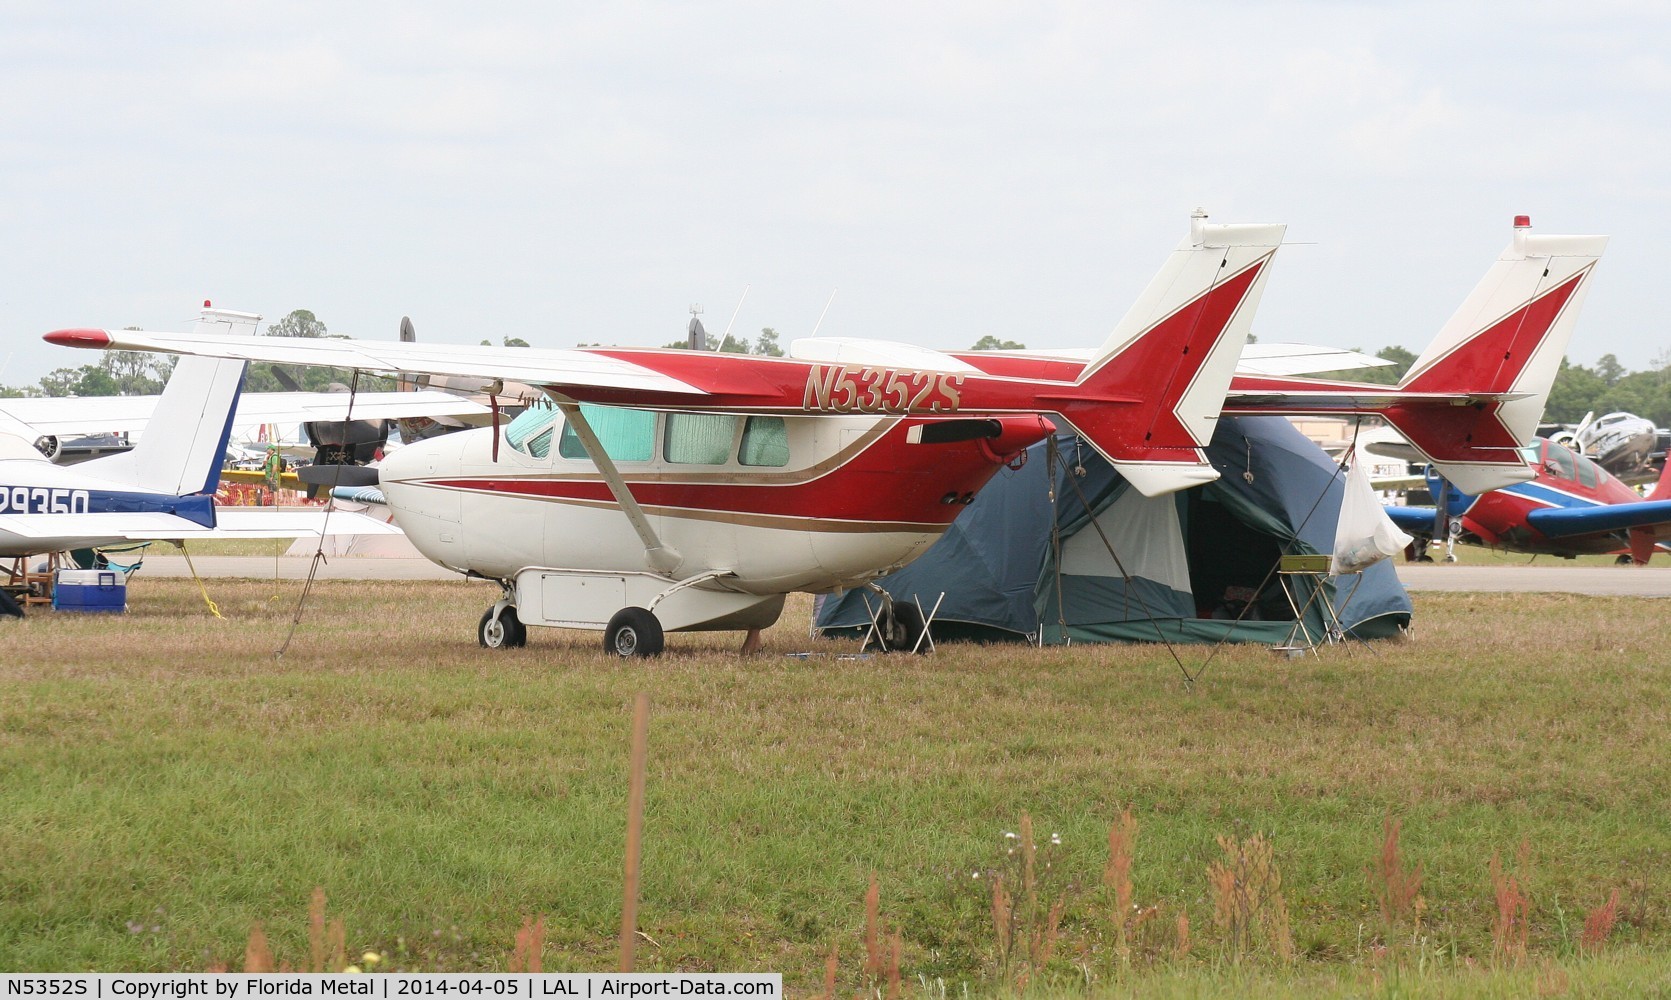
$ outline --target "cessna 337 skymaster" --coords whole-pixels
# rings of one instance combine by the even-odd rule
[[[990,375],[942,353],[886,342],[800,341],[784,359],[660,350],[602,349],[559,351],[396,343],[297,341],[78,329],[47,334],[51,343],[344,367],[377,372],[516,380],[542,390],[556,406],[526,414],[504,429],[467,431],[409,445],[384,460],[379,488],[414,546],[443,567],[500,582],[504,596],[483,615],[477,638],[489,647],[521,645],[526,623],[605,630],[605,649],[621,655],[655,655],[666,630],[753,629],[776,621],[786,593],[856,586],[909,561],[933,542],[1006,460],[1054,429],[1041,413],[1059,414],[1149,496],[1216,478],[1203,454],[1285,226],[1211,225],[1197,212],[1185,239],[1089,363],[1072,379],[1044,380]]]
[[[67,467],[54,465],[28,440],[0,432],[0,556],[20,556],[146,540],[179,540],[210,537],[291,537],[332,533],[386,533],[395,530],[375,518],[335,511],[327,521],[323,511],[218,508],[213,504],[221,461],[243,377],[244,362],[184,357],[175,368],[139,443],[132,450]],[[239,335],[248,340],[260,317],[206,307],[196,327],[202,336]]]

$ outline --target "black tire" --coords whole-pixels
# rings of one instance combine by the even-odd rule
[[[617,613],[609,622],[604,634],[604,648],[607,653],[624,658],[658,656],[664,649],[664,635],[660,623],[652,613],[642,608],[630,607]]]
[[[883,622],[887,651],[892,652],[913,652],[925,627],[922,613],[914,602],[897,601],[892,604],[892,614],[884,617]]]
[[[527,627],[521,622],[513,606],[508,606],[501,611],[496,620],[492,606],[485,612],[478,625],[478,642],[482,647],[492,649],[520,648],[526,645],[527,637]]]

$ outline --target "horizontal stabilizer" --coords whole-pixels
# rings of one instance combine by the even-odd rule
[[[364,391],[352,395],[334,392],[240,393],[233,419],[234,430],[271,423],[290,424],[319,421],[342,421],[351,416],[359,420],[371,420],[422,417],[489,415],[490,407],[461,396],[436,390],[410,392]],[[143,431],[158,404],[159,395],[92,397],[41,397],[0,399],[0,430],[9,429],[4,420],[9,417],[33,430],[33,436]]]
[[[378,519],[351,512],[331,512],[328,520],[323,509],[217,508],[217,524],[213,529],[179,516],[155,512],[102,512],[67,514],[20,514],[0,515],[0,530],[28,539],[91,539],[120,538],[137,541],[213,538],[279,538],[347,534],[395,534],[399,529]]]

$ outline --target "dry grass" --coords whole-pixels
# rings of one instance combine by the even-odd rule
[[[1384,820],[1382,843],[1375,864],[1370,871],[1372,891],[1380,907],[1382,920],[1388,940],[1405,935],[1416,936],[1420,934],[1422,914],[1426,907],[1425,900],[1421,897],[1422,867],[1419,862],[1412,867],[1405,864],[1399,841],[1402,822],[1389,814]]]
[[[1531,902],[1525,891],[1525,880],[1530,861],[1530,842],[1523,839],[1517,853],[1517,875],[1504,871],[1499,854],[1494,852],[1488,865],[1497,909],[1497,916],[1493,928],[1494,955],[1501,960],[1517,966],[1526,958],[1530,924]]]
[[[632,693],[649,689],[655,702],[646,802],[639,969],[776,969],[809,993],[824,987],[830,954],[866,955],[864,887],[877,872],[891,924],[873,931],[882,974],[851,961],[830,983],[835,995],[927,980],[989,982],[997,963],[990,872],[997,838],[1024,811],[1060,836],[1048,878],[1034,855],[1034,924],[1012,940],[1019,956],[1051,941],[1034,986],[1128,978],[1152,986],[1170,965],[1204,971],[1224,949],[1201,878],[1221,835],[1240,845],[1262,830],[1280,866],[1297,966],[1288,976],[1355,983],[1382,902],[1363,877],[1365,858],[1386,850],[1386,816],[1401,818],[1397,870],[1421,873],[1425,960],[1489,962],[1499,907],[1485,888],[1497,844],[1537,843],[1539,900],[1597,900],[1621,886],[1606,956],[1669,944],[1662,738],[1670,722],[1661,601],[1418,594],[1418,642],[1285,662],[1255,648],[1224,652],[1193,691],[1182,688],[1162,651],[1147,647],[945,647],[935,658],[790,659],[785,652],[851,652],[805,638],[806,603],[797,601],[758,659],[738,660],[736,635],[672,635],[668,655],[650,664],[604,660],[595,634],[535,631],[528,649],[491,654],[476,648],[472,629],[493,588],[469,583],[320,584],[289,654],[273,659],[294,606],[294,585],[211,582],[228,622],[208,617],[192,583],[138,578],[123,618],[39,614],[0,628],[0,968],[167,969],[243,964],[258,921],[278,957],[313,955],[305,913],[313,886],[327,887],[348,955],[375,949],[395,968],[504,968],[525,914],[542,914],[545,968],[609,969],[617,955]],[[1107,893],[1076,891],[1110,869],[1111,827],[1133,817],[1127,879],[1165,916],[1143,926],[1145,966],[1121,973]],[[1530,954],[1572,955],[1550,904],[1521,923]],[[1021,863],[1004,888],[1028,905]],[[321,938],[327,961],[339,950],[327,920]],[[1534,962],[1504,981],[1531,987]]]

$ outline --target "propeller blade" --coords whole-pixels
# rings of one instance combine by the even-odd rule
[[[297,468],[296,473],[301,482],[312,486],[343,487],[379,486],[378,470],[374,467],[350,465],[314,464]]]

